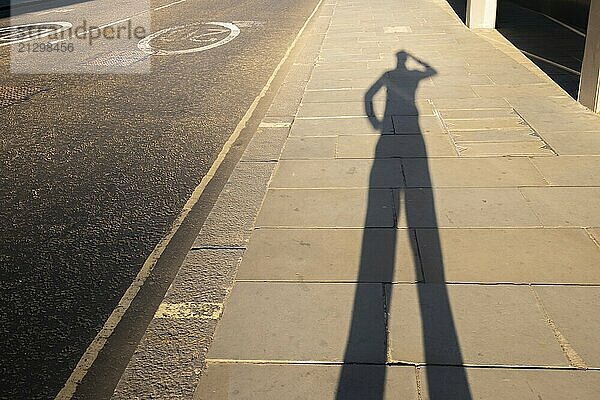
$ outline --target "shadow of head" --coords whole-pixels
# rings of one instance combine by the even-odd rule
[[[410,54],[403,50],[402,50],[396,53],[397,67],[397,68],[402,67],[400,66],[406,67],[406,65],[409,55]]]
[[[411,73],[414,77],[414,79],[420,80],[437,74],[437,71],[427,63],[408,52],[404,50],[396,52],[396,61],[397,63],[395,72],[396,71]]]
[[[392,117],[397,116],[418,116],[418,111],[416,104],[416,98],[419,85],[422,81],[436,74],[436,70],[424,61],[404,50],[400,50],[395,54],[397,64],[395,69],[386,72],[372,84],[365,94],[365,111],[373,127],[379,130],[383,133],[394,131]],[[379,91],[384,90],[385,98],[385,110],[383,115],[375,113],[373,100]]]

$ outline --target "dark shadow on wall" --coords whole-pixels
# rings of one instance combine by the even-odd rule
[[[366,392],[370,400],[399,398],[397,394],[385,392],[389,345],[388,330],[388,307],[394,293],[394,271],[397,260],[398,225],[407,227],[411,238],[411,253],[404,256],[413,259],[416,276],[422,276],[421,254],[427,251],[427,260],[436,260],[427,264],[426,277],[429,283],[415,284],[420,311],[425,364],[458,366],[444,370],[444,379],[437,368],[425,368],[421,375],[428,380],[422,385],[427,389],[430,400],[453,399],[470,400],[471,396],[449,301],[444,275],[434,202],[427,162],[427,153],[419,122],[419,116],[415,96],[420,82],[436,74],[435,68],[401,50],[397,55],[397,68],[383,74],[365,94],[365,109],[373,126],[380,132],[370,176],[370,186],[366,219],[362,241],[361,258],[349,335],[337,389],[336,400],[363,399]],[[417,159],[422,168],[418,172],[422,188],[409,189],[395,188],[399,214],[395,217],[393,226],[373,226],[373,222],[380,218],[382,210],[382,195],[381,184],[384,174],[390,174],[386,158],[401,156]],[[387,94],[383,119],[376,118],[373,111],[373,97],[383,88]],[[377,298],[385,295],[386,312],[383,323],[374,323],[377,317],[368,314]],[[411,135],[413,142],[409,148],[398,149],[388,141],[396,135]],[[368,362],[375,365],[365,369],[361,376],[356,364]],[[421,65],[420,70],[406,68],[409,58]],[[397,350],[403,343],[393,343]],[[419,324],[416,320],[409,323]]]
[[[499,32],[551,78],[555,82],[573,98],[577,99],[578,95],[580,75],[585,43],[585,37],[580,33],[585,33],[581,27],[574,27],[570,29],[556,20],[560,15],[551,16],[522,6],[511,1],[498,0],[496,28]],[[461,20],[466,24],[466,8],[467,0],[447,0]],[[584,6],[580,4],[577,11],[582,14]],[[578,19],[585,18],[580,15]]]
[[[461,20],[462,22],[466,24],[466,8],[467,0],[447,0],[449,4],[450,5]]]
[[[509,1],[500,1],[498,5],[497,22],[497,30],[516,47],[520,50],[535,64],[574,99],[578,98],[579,85],[585,42],[585,37],[552,19],[553,17],[526,8]]]

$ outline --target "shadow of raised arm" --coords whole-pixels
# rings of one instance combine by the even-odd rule
[[[364,97],[365,107],[365,113],[368,117],[371,124],[375,129],[380,130],[383,124],[382,120],[378,119],[374,112],[373,99],[375,95],[378,91],[382,89],[385,84],[385,79],[386,73],[381,76],[367,91]]]
[[[431,66],[427,63],[416,57],[411,54],[409,54],[410,57],[425,68],[425,71],[420,71],[422,75],[423,79],[429,77],[433,76],[437,74],[437,70]]]

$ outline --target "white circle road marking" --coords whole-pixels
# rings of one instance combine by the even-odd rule
[[[71,28],[72,24],[68,22],[45,22],[41,23],[32,23],[28,24],[11,26],[0,28],[0,47],[19,43],[35,39],[46,37],[52,34],[57,34]]]
[[[240,33],[240,29],[234,23],[212,22],[206,23],[199,23],[173,27],[161,30],[154,33],[141,40],[138,44],[139,49],[149,54],[158,55],[163,55],[186,54],[205,51],[211,49],[221,46],[235,39]],[[213,41],[217,39],[209,38],[212,36],[222,34],[229,32],[228,36],[222,39],[204,46],[196,47],[187,49],[173,50],[165,50],[152,47],[151,41],[161,36],[174,31],[189,28],[195,26],[202,26],[205,25],[211,25],[224,28],[227,30],[217,29],[209,29],[204,34],[194,35],[197,31],[181,39],[184,40],[189,40],[196,43],[200,43],[208,41]]]

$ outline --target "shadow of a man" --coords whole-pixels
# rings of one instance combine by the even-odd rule
[[[422,265],[422,252],[428,252],[427,260],[435,260],[436,265],[428,265],[427,271],[432,271],[435,283],[417,283],[416,287],[421,317],[424,360],[406,360],[406,362],[425,362],[429,400],[471,398],[448,296],[443,270],[442,257],[425,143],[420,125],[416,93],[421,82],[437,73],[433,67],[404,51],[397,54],[397,68],[384,73],[366,92],[364,100],[366,113],[372,125],[380,134],[375,150],[370,176],[370,190],[385,179],[381,175],[390,173],[382,160],[392,158],[417,158],[420,167],[418,188],[407,190],[403,187],[388,188],[394,194],[397,211],[393,226],[381,227],[365,226],[362,241],[361,256],[354,301],[352,319],[336,396],[336,400],[363,399],[366,392],[371,400],[384,399],[385,393],[387,367],[394,362],[389,343],[389,308],[394,288],[394,270],[396,265],[398,226],[408,231],[411,253],[405,257],[412,258],[416,280],[423,282],[426,278]],[[364,314],[364,307],[373,299],[373,285],[380,285],[385,300],[383,345],[379,324],[373,324],[373,318]],[[376,191],[369,190],[366,221],[374,220],[382,203],[374,197]],[[377,117],[374,107],[374,98],[381,89],[386,89],[385,111],[381,119]],[[446,365],[455,366],[450,374],[440,374],[433,365]],[[407,135],[402,149],[394,142],[398,135]],[[370,366],[358,371],[356,363],[362,363],[367,358]],[[419,69],[409,69],[406,64],[410,59]],[[388,393],[387,398],[397,398],[398,394]],[[394,343],[398,350],[404,343]],[[378,270],[375,281],[373,270]],[[387,245],[380,245],[383,239]],[[403,174],[399,169],[396,173]]]
[[[410,116],[418,125],[418,110],[415,99],[417,90],[421,81],[437,74],[436,70],[424,62],[404,51],[399,51],[396,55],[397,64],[396,69],[385,72],[368,90],[365,95],[365,111],[373,127],[378,130],[383,134],[390,133],[394,133],[393,116]],[[373,103],[375,95],[384,88],[386,89],[386,101],[384,114],[381,120],[376,116]],[[425,70],[415,69],[408,69],[406,64],[411,59],[422,66]],[[413,128],[414,134],[421,134],[418,130]],[[398,128],[403,129],[400,125]],[[375,156],[377,159],[378,152]]]

